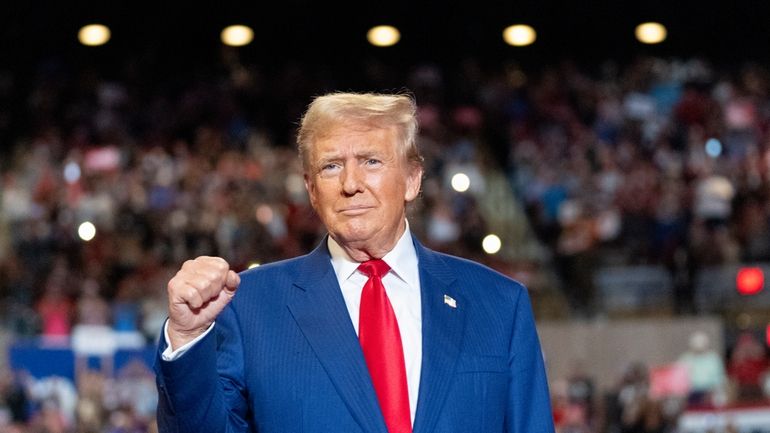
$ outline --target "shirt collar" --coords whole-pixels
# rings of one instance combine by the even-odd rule
[[[393,249],[386,254],[382,259],[390,266],[392,272],[400,279],[413,288],[419,288],[419,282],[418,259],[413,243],[408,221],[407,219],[405,231],[399,239]],[[355,273],[360,263],[353,260],[345,251],[331,236],[327,236],[327,244],[331,255],[332,265],[340,285]]]

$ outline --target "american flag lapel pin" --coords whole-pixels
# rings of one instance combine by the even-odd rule
[[[446,294],[444,294],[444,303],[450,307],[453,308],[457,308],[457,303],[455,299]]]

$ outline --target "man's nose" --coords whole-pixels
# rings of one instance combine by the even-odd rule
[[[363,191],[363,174],[361,169],[355,164],[347,164],[342,171],[341,176],[342,188],[344,193],[348,195],[352,195]]]

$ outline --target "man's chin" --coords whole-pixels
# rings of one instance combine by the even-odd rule
[[[338,234],[334,237],[337,242],[342,246],[349,246],[359,248],[357,247],[363,246],[371,242],[372,238],[371,234],[356,231],[354,232],[347,232]]]
[[[347,227],[342,230],[338,231],[333,234],[334,239],[342,246],[348,246],[358,248],[365,246],[369,244],[375,245],[380,240],[376,238],[377,231],[366,227]]]

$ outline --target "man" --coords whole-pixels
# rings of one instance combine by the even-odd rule
[[[543,361],[526,289],[512,280],[478,264],[428,250],[411,236],[405,214],[406,204],[418,197],[423,171],[415,140],[417,127],[414,102],[409,96],[336,93],[315,98],[302,118],[298,139],[310,202],[330,234],[311,254],[236,274],[222,258],[202,257],[186,262],[168,285],[169,314],[156,365],[160,398],[158,419],[161,432],[319,432],[352,433],[502,432],[533,433],[554,431]]]

